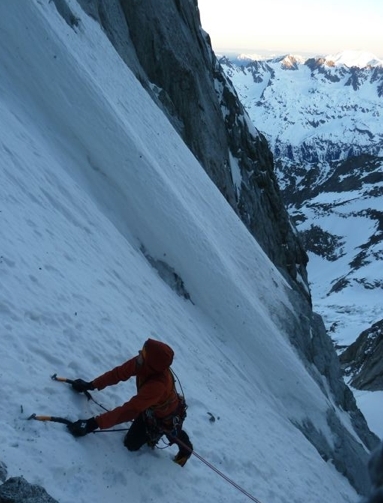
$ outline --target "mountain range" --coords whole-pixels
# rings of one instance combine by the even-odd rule
[[[289,55],[269,60],[251,61],[243,57],[230,60],[224,57],[220,61],[226,73],[233,83],[253,122],[267,137],[273,153],[277,176],[286,206],[299,231],[309,256],[308,268],[314,308],[323,316],[327,328],[340,352],[382,320],[383,256],[383,62],[371,54],[347,51],[338,55],[306,59]],[[382,365],[374,362],[375,379],[383,370]],[[381,334],[375,342],[379,353],[381,338]],[[357,375],[360,370],[360,365],[355,370]]]
[[[383,86],[383,62],[371,56],[359,56],[360,61],[369,60],[369,65],[362,67],[346,65],[346,61],[350,60],[349,64],[355,63],[356,55],[353,60],[350,55],[341,54],[334,57],[312,58],[305,60],[301,57],[288,55],[270,60],[252,61],[241,59],[230,60],[224,57],[219,60],[226,73],[232,81],[251,118],[257,126],[266,136],[277,161],[281,160],[286,165],[304,163],[326,163],[342,160],[363,153],[379,156],[383,155],[382,108]]]
[[[252,122],[213,52],[208,35],[202,30],[196,0],[56,0],[0,3],[0,105],[1,111],[0,304],[2,337],[0,422],[2,434],[0,468],[0,498],[25,502],[24,488],[35,503],[109,501],[203,502],[207,499],[229,503],[245,496],[266,503],[289,501],[352,503],[372,491],[366,463],[380,440],[369,427],[349,387],[343,381],[340,363],[320,316],[312,309],[305,249],[284,204],[274,170],[273,156],[265,137]],[[126,452],[121,430],[74,439],[63,424],[35,421],[37,412],[45,420],[56,416],[72,421],[100,415],[100,403],[111,410],[125,402],[137,391],[129,380],[107,389],[95,403],[73,393],[69,386],[51,380],[52,374],[89,380],[133,356],[148,337],[166,341],[175,351],[174,367],[182,382],[188,405],[187,427],[196,450],[181,474],[169,455],[176,445],[153,450],[145,446],[138,452]],[[44,485],[53,497],[36,497],[36,485]],[[24,476],[35,485],[26,488]]]

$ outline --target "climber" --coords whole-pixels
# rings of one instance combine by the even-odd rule
[[[153,448],[164,434],[171,444],[177,443],[179,450],[173,461],[183,467],[193,452],[193,447],[188,435],[182,428],[183,422],[186,416],[186,406],[184,397],[178,394],[175,385],[175,381],[170,366],[173,360],[174,352],[167,344],[148,338],[139,354],[120,365],[89,382],[79,379],[74,380],[72,386],[75,391],[82,392],[95,389],[100,390],[135,376],[136,380],[137,394],[121,406],[97,416],[84,420],[80,420],[68,425],[69,431],[76,437],[85,435],[97,429],[107,429],[124,422],[132,421],[132,424],[124,439],[124,444],[129,451],[136,451],[146,443]]]

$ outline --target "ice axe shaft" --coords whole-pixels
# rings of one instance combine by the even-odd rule
[[[67,425],[73,424],[73,422],[65,418],[52,416],[44,415],[37,415],[34,413],[27,419],[30,420],[35,420],[45,422],[54,422],[61,423]]]
[[[62,377],[57,376],[57,374],[56,373],[51,376],[51,379],[56,381],[63,382],[70,384],[73,384],[74,381],[73,380]]]
[[[66,377],[59,377],[56,373],[51,376],[51,379],[60,382],[66,383],[72,385],[74,382],[74,380],[65,378]],[[89,401],[90,400],[91,400],[101,408],[105,411],[107,412],[110,411],[101,404],[95,400],[89,392],[90,391],[85,391],[83,392]]]
[[[56,373],[51,376],[51,379],[56,381],[66,383],[72,385],[74,382],[74,380],[65,378],[66,377],[59,377]],[[93,400],[92,397],[88,391],[84,391],[84,393],[88,400]]]

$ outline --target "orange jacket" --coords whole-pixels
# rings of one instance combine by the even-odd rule
[[[121,381],[125,381],[136,375],[137,394],[121,406],[95,417],[98,426],[102,429],[110,428],[117,424],[133,420],[141,413],[151,407],[156,418],[163,418],[170,415],[177,407],[178,403],[177,393],[174,384],[173,376],[169,368],[173,360],[174,352],[167,344],[149,338],[145,344],[145,358],[141,366],[135,357],[94,379],[92,383],[96,389],[101,390],[108,386],[116,384]]]

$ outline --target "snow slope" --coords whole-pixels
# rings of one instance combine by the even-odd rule
[[[60,424],[26,421],[31,413],[64,416],[74,420],[100,414],[100,408],[50,378],[52,374],[91,379],[134,355],[148,336],[164,340],[176,350],[174,369],[180,378],[190,407],[185,426],[198,453],[264,503],[286,501],[320,503],[357,502],[357,494],[329,461],[325,462],[292,422],[312,421],[332,443],[325,416],[330,403],[307,373],[289,343],[277,314],[280,308],[289,309],[285,283],[172,128],[112,48],[97,24],[84,15],[74,0],[68,1],[81,22],[73,29],[66,24],[49,0],[19,0],[0,4],[0,130],[0,276],[1,350],[0,459],[8,465],[9,476],[24,475],[30,482],[42,484],[58,502],[98,503],[127,501],[162,502],[245,501],[249,499],[193,456],[183,470],[170,461],[175,449],[128,453],[122,445],[123,432],[96,434],[74,440]],[[166,261],[181,276],[193,302],[181,298],[164,283],[141,252],[142,245],[152,257]],[[131,381],[93,395],[109,409],[122,403],[135,392]],[[348,425],[349,417],[339,412],[340,419]]]

